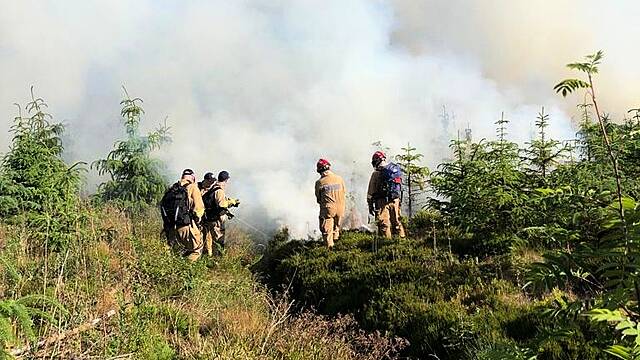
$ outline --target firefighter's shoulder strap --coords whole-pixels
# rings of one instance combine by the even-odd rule
[[[208,219],[213,219],[219,215],[224,209],[220,207],[216,199],[216,192],[223,189],[219,184],[215,184],[204,194],[203,200],[205,208],[205,213]]]

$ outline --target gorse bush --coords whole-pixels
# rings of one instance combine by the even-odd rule
[[[96,197],[103,201],[114,201],[125,208],[130,209],[139,209],[145,206],[157,204],[165,191],[167,186],[167,180],[164,175],[164,168],[162,162],[151,157],[151,153],[162,145],[170,141],[169,128],[165,125],[144,136],[139,135],[139,128],[144,112],[141,98],[130,98],[125,89],[125,98],[121,102],[122,108],[121,113],[126,133],[126,138],[117,142],[106,158],[95,161],[92,165],[101,174],[109,174],[110,180],[100,185]]]

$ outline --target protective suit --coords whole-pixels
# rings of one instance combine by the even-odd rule
[[[321,177],[315,182],[315,195],[320,208],[319,215],[319,225],[323,238],[328,248],[334,247],[334,241],[338,240],[340,235],[340,230],[345,212],[345,205],[346,187],[342,178],[329,170],[325,170],[320,173]]]
[[[214,247],[214,243],[219,244],[223,248],[225,244],[225,223],[230,218],[230,214],[228,210],[231,207],[238,206],[240,202],[236,199],[226,197],[225,189],[229,176],[226,171],[222,171],[218,176],[218,180],[207,192],[207,196],[213,195],[213,203],[211,208],[207,210],[207,216],[203,225],[203,229],[205,234],[206,250],[209,256],[213,256]]]
[[[197,185],[192,179],[184,178],[179,181],[180,186],[185,186],[188,194],[188,202],[192,215],[191,224],[173,229],[166,230],[167,238],[170,245],[177,244],[184,249],[184,254],[190,261],[195,261],[201,256],[202,250],[202,235],[197,225],[204,214],[204,206],[200,190]]]
[[[383,235],[387,238],[391,238],[393,234],[399,235],[401,238],[405,237],[405,230],[403,225],[400,220],[400,199],[387,199],[384,187],[383,163],[381,164],[372,173],[369,183],[367,195],[367,200],[370,210],[375,216],[379,235]]]

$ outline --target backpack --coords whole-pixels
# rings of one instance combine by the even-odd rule
[[[403,173],[401,167],[397,164],[393,163],[389,163],[382,169],[383,179],[384,180],[383,187],[383,193],[387,201],[389,201],[401,198],[402,194],[402,179]]]
[[[177,228],[190,225],[191,223],[191,212],[189,206],[187,186],[182,186],[179,182],[171,186],[167,191],[163,197],[160,204],[161,208],[161,213],[165,229],[173,228]]]
[[[205,216],[207,219],[212,221],[218,218],[220,214],[222,209],[218,205],[215,198],[215,192],[222,188],[216,184],[209,189],[203,196],[203,201],[205,209]]]

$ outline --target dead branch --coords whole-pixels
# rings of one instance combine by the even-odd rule
[[[80,325],[72,329],[56,335],[54,335],[39,341],[34,346],[30,345],[20,348],[16,348],[9,350],[9,354],[16,357],[38,349],[58,342],[93,328],[98,324],[110,318],[116,314],[116,310],[110,310],[101,317],[96,318],[89,322]]]

